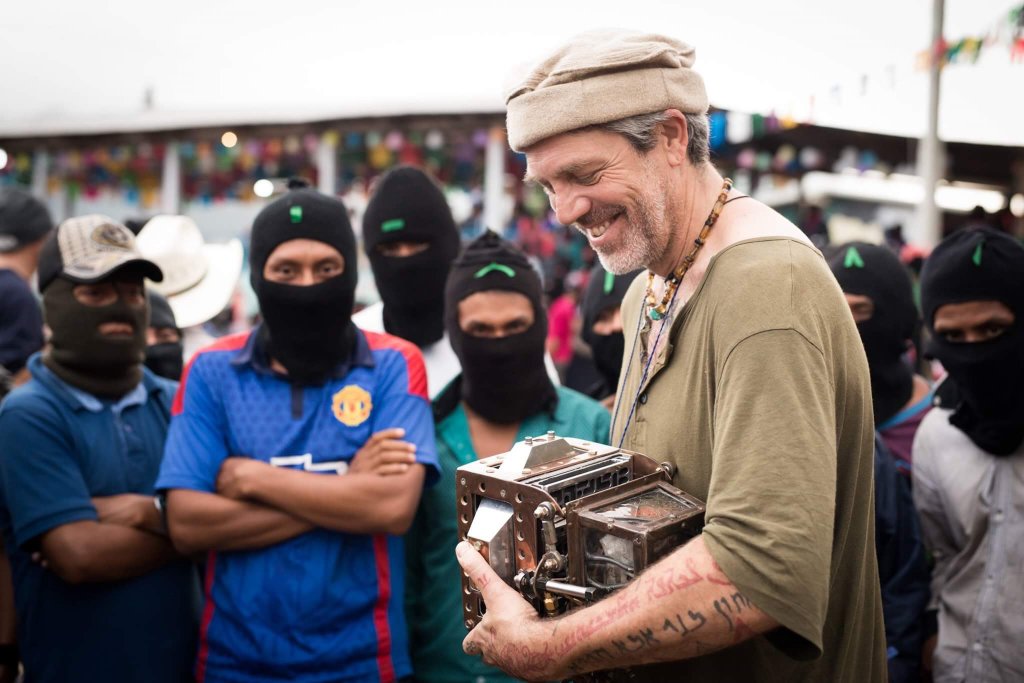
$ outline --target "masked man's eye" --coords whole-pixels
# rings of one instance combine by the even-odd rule
[[[992,323],[982,327],[980,331],[982,338],[986,339],[992,339],[998,337],[1006,331],[1006,327],[996,323]]]
[[[326,277],[332,277],[342,272],[342,267],[338,262],[328,261],[327,262],[321,263],[318,269],[319,274]]]

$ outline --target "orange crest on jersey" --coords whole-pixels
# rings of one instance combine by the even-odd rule
[[[372,403],[370,394],[364,389],[355,384],[345,386],[332,396],[332,411],[335,418],[344,425],[351,427],[358,426],[367,420],[372,410]]]

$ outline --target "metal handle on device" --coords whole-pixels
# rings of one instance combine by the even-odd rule
[[[598,590],[593,587],[584,587],[560,581],[552,580],[548,580],[541,585],[543,591],[586,602],[592,602],[596,600],[600,597]]]

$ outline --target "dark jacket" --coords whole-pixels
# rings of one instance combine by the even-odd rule
[[[890,683],[899,683],[919,680],[918,670],[924,637],[924,615],[930,596],[930,578],[918,520],[908,479],[898,473],[892,456],[876,433],[874,466],[875,472],[875,504],[876,524],[875,537],[881,587],[886,639],[888,648]]]

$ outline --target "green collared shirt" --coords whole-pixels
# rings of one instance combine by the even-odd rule
[[[485,665],[479,657],[470,657],[462,652],[462,642],[467,633],[462,620],[461,571],[453,551],[458,541],[455,484],[455,472],[458,467],[476,460],[465,413],[461,401],[450,413],[437,421],[436,437],[441,476],[438,484],[424,492],[413,526],[406,538],[406,605],[414,672],[417,681],[433,683],[494,683],[514,680],[495,668]],[[540,412],[522,421],[515,441],[554,430],[559,436],[568,436],[604,443],[609,439],[610,414],[599,403],[565,387],[557,387],[558,401],[553,413]]]

